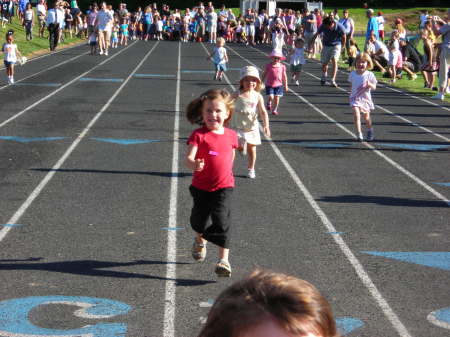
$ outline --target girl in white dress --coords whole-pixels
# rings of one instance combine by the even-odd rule
[[[243,154],[248,153],[248,177],[252,179],[256,177],[255,171],[256,155],[256,146],[261,144],[261,139],[259,131],[259,125],[258,116],[263,120],[263,129],[266,136],[270,137],[269,121],[263,98],[259,92],[263,86],[259,76],[259,72],[257,68],[253,66],[246,66],[240,70],[240,90],[233,94],[235,109],[231,121],[231,127],[236,130],[238,136],[239,146],[238,150]]]
[[[351,84],[350,105],[352,107],[354,118],[354,122],[357,132],[357,140],[362,142],[363,138],[361,127],[361,119],[360,114],[363,114],[367,129],[367,135],[366,140],[371,141],[375,138],[370,115],[370,111],[374,110],[374,106],[371,95],[371,90],[375,90],[377,82],[375,75],[367,69],[371,69],[373,65],[371,58],[368,53],[360,53],[356,58],[355,63],[356,69],[350,73],[348,80]]]

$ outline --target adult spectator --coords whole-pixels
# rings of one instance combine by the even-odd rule
[[[389,51],[386,45],[381,41],[376,39],[374,32],[370,36],[366,50],[371,57],[375,67],[379,69],[383,75],[386,71],[386,68],[388,64],[389,56]]]
[[[60,24],[60,20],[59,16],[61,16],[61,14],[58,9],[59,6],[58,1],[55,0],[53,4],[52,3],[52,8],[48,11],[47,15],[46,24],[48,28],[49,34],[49,47],[51,51],[54,51],[58,45],[60,29],[61,29]]]
[[[385,20],[381,11],[378,11],[376,19],[377,19],[379,35],[380,40],[384,41],[385,33],[384,28]]]
[[[428,19],[429,19],[429,15],[428,10],[424,9],[426,10],[422,10],[420,16],[420,21],[419,28],[422,29],[425,27],[425,24]]]
[[[255,45],[255,26],[256,16],[252,8],[248,8],[244,17],[245,25],[245,31],[247,39],[247,44]]]
[[[45,23],[47,11],[45,4],[45,0],[39,0],[39,2],[36,7],[36,9],[38,20],[38,36],[43,38],[44,36],[44,32],[46,24]]]
[[[18,15],[22,25],[24,20],[24,14],[26,9],[27,3],[30,1],[28,0],[18,0]]]
[[[303,19],[303,30],[304,34],[305,44],[307,47],[306,53],[307,57],[311,58],[314,54],[314,43],[312,43],[312,40],[317,31],[317,24],[316,15],[312,12],[308,12],[306,9],[305,14],[305,15]]]
[[[87,16],[88,32],[88,36],[95,32],[95,26],[96,18],[98,14],[98,7],[95,3],[91,5],[91,9],[88,15]]]
[[[343,12],[343,18],[338,21],[343,25],[346,30],[346,39],[345,50],[347,51],[347,55],[349,55],[350,41],[353,37],[354,31],[354,23],[353,19],[349,17],[349,13],[348,9],[344,9]]]
[[[217,21],[218,17],[216,12],[214,11],[214,7],[210,6],[212,7],[208,7],[208,12],[206,16],[206,31],[208,35],[209,41],[211,43],[216,43],[217,35]]]
[[[228,10],[227,10],[225,5],[222,5],[220,10],[218,14],[218,15],[223,17],[224,22],[227,22],[228,20]]]
[[[283,17],[283,21],[289,33],[290,34],[295,31],[295,17],[294,12],[290,9],[289,9],[285,11],[285,15]]]
[[[344,26],[337,22],[332,17],[328,17],[323,20],[323,24],[319,27],[312,40],[314,42],[318,35],[322,33],[323,39],[323,49],[321,54],[322,72],[321,85],[326,85],[328,66],[331,61],[332,67],[331,85],[335,87],[339,87],[335,81],[338,67],[337,64],[340,56],[342,45],[345,45],[346,33]]]
[[[255,25],[255,42],[258,43],[262,43],[265,39],[265,28],[268,24],[268,17],[265,9],[261,9],[259,14],[256,18]]]
[[[108,8],[106,2],[101,2],[101,9],[98,11],[95,23],[96,27],[98,31],[98,36],[99,54],[102,55],[108,56],[108,51],[110,43],[111,37],[111,33],[114,20],[113,14]]]
[[[403,59],[403,66],[402,70],[404,70],[408,75],[410,79],[415,80],[417,77],[416,73],[419,72],[422,67],[422,57],[417,50],[411,43],[404,39],[400,39],[400,49]]]
[[[324,12],[322,10],[322,12],[317,8],[315,8],[313,12],[316,18],[316,26],[319,27],[322,25],[323,20],[324,16]]]
[[[373,9],[368,9],[366,12],[366,13],[368,20],[366,32],[366,42],[370,39],[372,32],[377,40],[379,37],[379,32],[378,23],[376,17],[374,17],[374,13]]]
[[[445,95],[448,85],[448,71],[450,64],[450,7],[447,11],[447,17],[445,21],[435,16],[432,18],[433,31],[437,37],[441,34],[442,40],[440,56],[439,79],[439,93],[432,97],[434,99],[444,100]],[[441,24],[440,28],[439,29],[438,24]]]
[[[161,14],[160,12],[161,16],[161,17],[166,16],[167,18],[169,17],[171,13],[170,14],[170,9],[169,5],[165,4],[162,7]]]
[[[394,29],[398,31],[399,33],[399,38],[406,39],[406,33],[407,35],[406,29],[405,29],[403,24],[403,20],[399,18],[397,18],[394,22]]]
[[[205,33],[206,19],[206,15],[205,13],[203,3],[201,8],[199,5],[197,12],[195,16],[195,20],[197,23],[197,35],[196,37],[198,42],[202,42],[204,38]]]
[[[118,13],[119,22],[123,22],[124,19],[127,18],[128,14],[128,9],[127,11],[126,4],[124,3],[120,3],[119,5],[119,9],[117,13]]]
[[[423,72],[424,80],[424,88],[434,89],[434,83],[436,75],[438,68],[436,59],[437,53],[435,46],[436,38],[432,28],[432,22],[429,20],[427,20],[421,33],[422,43],[423,41],[424,60],[422,68]]]

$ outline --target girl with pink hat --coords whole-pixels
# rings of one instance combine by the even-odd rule
[[[264,72],[262,76],[262,80],[265,81],[266,90],[266,94],[268,97],[267,106],[267,110],[271,111],[272,115],[278,115],[278,107],[280,99],[283,95],[283,88],[288,92],[288,84],[285,65],[281,61],[286,59],[280,50],[275,49],[269,56],[271,58],[271,62],[266,65]]]
[[[267,112],[264,106],[264,100],[260,93],[262,83],[259,77],[259,72],[257,68],[253,66],[246,66],[240,70],[240,85],[239,90],[233,94],[235,109],[231,121],[231,127],[237,132],[239,144],[238,150],[243,154],[248,153],[248,178],[254,179],[256,176],[255,172],[256,154],[256,146],[261,144],[261,139],[259,131],[259,125],[258,116],[263,120],[263,130],[267,137],[270,137],[269,121]]]

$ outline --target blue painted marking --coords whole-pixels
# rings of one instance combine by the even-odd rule
[[[92,82],[121,82],[125,81],[123,79],[115,78],[90,78],[84,77],[79,79],[81,80],[79,81]]]
[[[175,231],[182,230],[185,228],[181,227],[164,227],[161,229],[169,231]]]
[[[165,74],[135,74],[134,77],[141,78],[175,78],[175,75]]]
[[[183,70],[180,72],[185,73],[206,73],[210,74],[211,73],[215,73],[215,71],[211,70]]]
[[[343,232],[327,232],[327,234],[336,235],[340,235],[345,233]]]
[[[32,324],[29,319],[30,312],[34,309],[42,305],[57,304],[64,304],[81,307],[83,308],[73,312],[75,316],[90,319],[104,319],[120,315],[127,314],[132,308],[124,303],[107,299],[88,297],[56,296],[43,296],[41,297],[28,297],[17,299],[8,300],[0,302],[0,335],[19,335],[24,337],[31,336],[72,336],[89,335],[97,337],[125,336],[127,332],[127,325],[122,323],[100,323],[89,325],[76,329],[61,330],[41,328]]]
[[[227,68],[228,70],[235,71],[239,71],[243,68]]]
[[[428,315],[428,320],[434,324],[443,328],[450,329],[450,307],[449,307],[447,308],[446,308],[434,311]]]
[[[450,252],[388,252],[366,251],[362,251],[362,253],[377,256],[398,260],[415,264],[422,265],[429,267],[441,269],[446,270],[450,270]]]
[[[7,227],[18,227],[23,225],[20,224],[0,224],[0,226]]]
[[[5,140],[14,141],[22,143],[34,142],[41,141],[52,141],[65,139],[67,137],[42,137],[28,138],[24,137],[4,136],[0,136],[0,140]]]
[[[364,326],[364,322],[358,319],[350,317],[339,317],[341,318],[336,318],[336,324],[338,329],[341,334],[346,335],[355,330],[360,328]]]
[[[91,138],[91,139],[103,142],[113,143],[123,145],[131,145],[149,143],[160,142],[160,140],[142,139],[123,139],[103,138]]]
[[[450,145],[440,145],[420,144],[412,144],[392,143],[378,143],[375,145],[383,147],[394,147],[409,150],[426,151],[430,151],[442,149],[450,148]]]
[[[435,184],[443,186],[450,187],[450,182],[448,183],[433,183]]]
[[[280,142],[283,144],[294,145],[311,148],[342,148],[351,146],[353,144],[347,143],[322,143],[302,142]]]
[[[13,84],[16,86],[35,86],[52,87],[58,87],[62,85],[61,83],[40,83],[22,82],[18,82]]]

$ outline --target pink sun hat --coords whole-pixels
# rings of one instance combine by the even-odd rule
[[[286,59],[281,50],[275,49],[274,49],[268,57],[272,58],[273,57],[277,57],[281,59],[281,60],[285,60]]]

